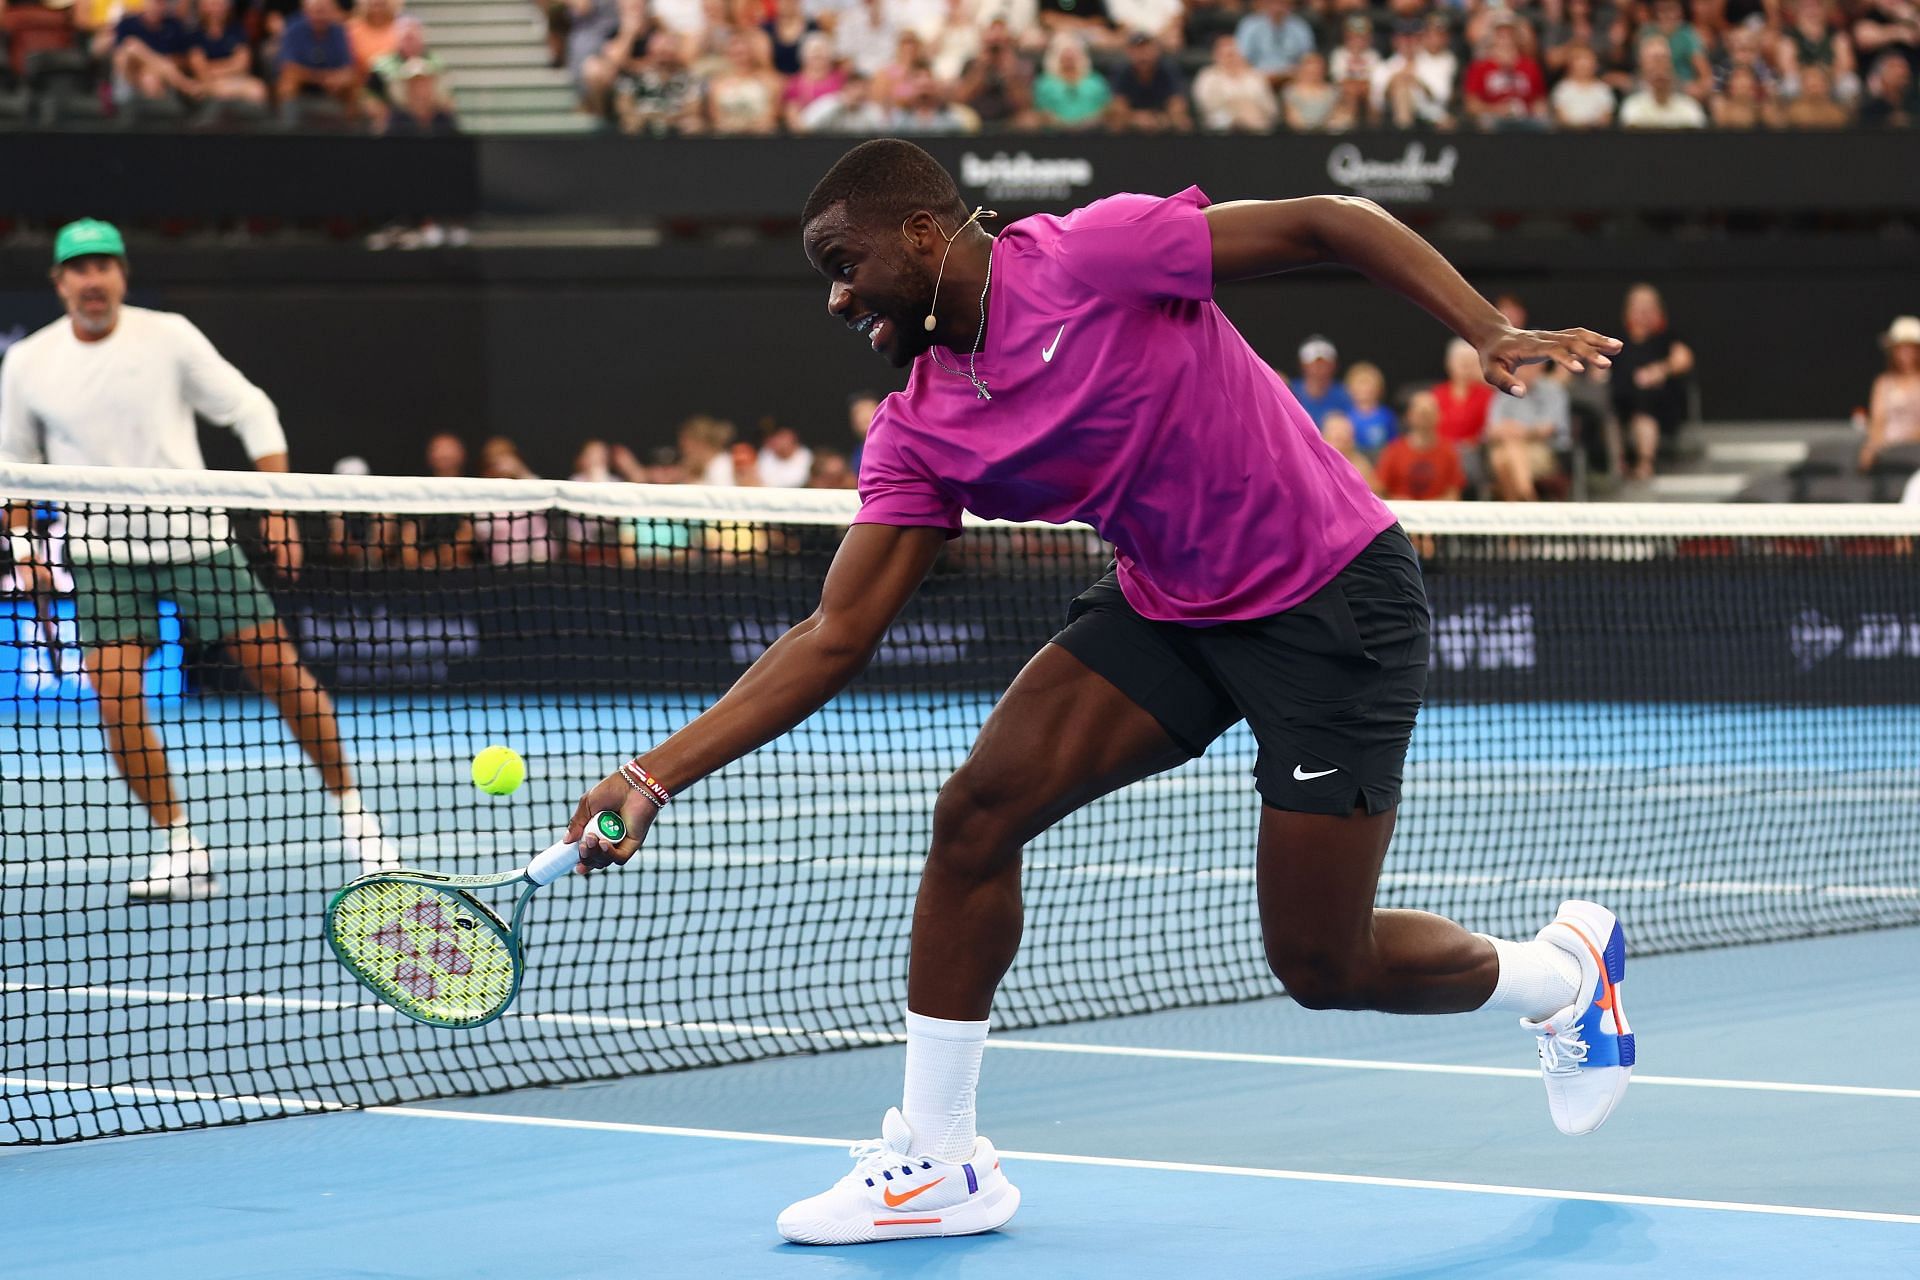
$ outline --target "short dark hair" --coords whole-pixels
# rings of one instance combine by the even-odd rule
[[[802,210],[803,227],[837,205],[845,204],[848,217],[858,223],[876,222],[898,223],[920,210],[949,217],[956,223],[965,217],[966,209],[951,175],[932,155],[913,143],[898,139],[875,139],[862,143],[845,154],[816,185]]]

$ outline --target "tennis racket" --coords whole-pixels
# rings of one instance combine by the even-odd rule
[[[473,1029],[498,1019],[513,1003],[525,972],[521,932],[526,908],[534,892],[571,872],[578,860],[578,843],[559,843],[539,854],[522,870],[485,875],[451,875],[404,869],[363,875],[334,894],[326,906],[325,937],[343,966],[381,1001],[416,1021],[442,1027]],[[522,886],[508,923],[473,896],[473,891],[518,884]],[[619,814],[604,810],[594,818],[594,828],[605,841],[625,839],[626,826]]]

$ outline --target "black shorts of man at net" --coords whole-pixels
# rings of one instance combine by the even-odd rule
[[[1155,717],[1179,746],[1197,757],[1226,729],[1245,718],[1257,740],[1256,787],[1264,803],[1276,809],[1317,814],[1382,813],[1399,802],[1407,748],[1425,686],[1431,621],[1418,559],[1404,531],[1397,524],[1381,534],[1323,589],[1289,610],[1258,619],[1202,627],[1146,619],[1125,600],[1113,569],[1072,601],[1066,626],[1053,640]]]

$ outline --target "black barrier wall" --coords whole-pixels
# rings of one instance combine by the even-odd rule
[[[1444,548],[1426,558],[1433,619],[1428,702],[1702,702],[1877,705],[1920,703],[1920,580],[1906,551],[1891,565],[1887,546],[1781,548],[1778,558],[1735,557],[1713,540],[1701,539],[1674,558],[1491,562],[1450,557]],[[631,683],[635,649],[646,652],[644,692],[718,695],[787,628],[810,614],[839,531],[822,528],[773,575],[755,561],[597,570],[576,566],[352,575],[349,593],[323,567],[280,598],[306,658],[336,689],[423,694],[512,688],[535,672],[541,688],[606,688]],[[1068,601],[1060,584],[1017,569],[964,564],[964,543],[908,605],[855,689],[904,685],[997,694],[1062,624]],[[570,635],[561,653],[523,621],[529,613],[591,621]],[[1089,557],[1081,568],[1090,582],[1104,566]]]
[[[1173,191],[1197,182],[1218,199],[1332,191],[1369,196],[1396,208],[1529,212],[1684,210],[1910,210],[1920,205],[1920,167],[1913,165],[1913,134],[1890,132],[1796,133],[1369,134],[1181,137],[1018,136],[923,140],[958,177],[964,193],[1006,211],[1059,208],[1116,190]],[[61,218],[84,212],[120,217],[512,215],[756,219],[793,217],[808,190],[851,139],[628,139],[619,137],[394,139],[282,136],[169,136],[65,133],[0,135],[0,174],[34,176],[0,184],[0,215]]]

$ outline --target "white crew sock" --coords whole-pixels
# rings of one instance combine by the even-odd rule
[[[349,840],[378,839],[382,833],[375,814],[365,808],[363,800],[357,788],[350,787],[344,791],[337,794],[336,799],[340,810],[343,832]]]
[[[183,859],[190,873],[203,874],[210,872],[210,854],[206,847],[195,838],[185,817],[181,815],[167,829],[169,856],[176,860]],[[155,876],[179,874],[177,862],[174,869],[164,872],[155,871]]]
[[[1581,970],[1576,956],[1540,938],[1525,942],[1514,942],[1482,934],[1496,949],[1499,967],[1495,989],[1482,1008],[1513,1013],[1534,1021],[1545,1019],[1572,1003],[1578,992]]]
[[[950,1021],[919,1015],[910,1010],[906,1012],[907,1048],[903,1114],[914,1135],[908,1153],[952,1162],[963,1161],[971,1155],[976,1141],[976,1090],[990,1021]]]

